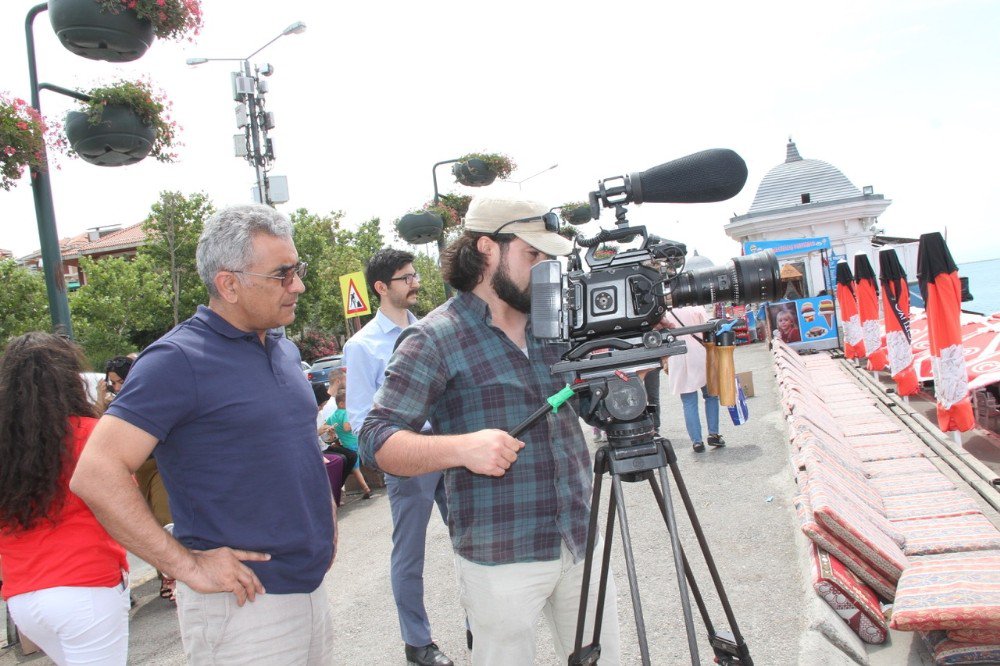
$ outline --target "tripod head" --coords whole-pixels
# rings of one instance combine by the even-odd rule
[[[606,338],[584,342],[567,352],[561,361],[552,366],[552,374],[571,374],[573,391],[590,397],[589,407],[580,415],[588,424],[606,430],[609,444],[613,449],[628,448],[651,443],[655,433],[650,407],[642,377],[647,372],[660,370],[660,358],[687,353],[687,342],[677,339],[681,335],[715,333],[722,325],[724,320],[716,319],[706,323],[681,328],[646,331],[638,343],[618,338]]]

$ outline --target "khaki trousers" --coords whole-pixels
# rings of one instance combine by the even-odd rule
[[[188,664],[196,665],[249,664],[286,664],[327,666],[333,662],[333,632],[332,617],[323,584],[310,594],[263,594],[239,607],[233,593],[200,594],[177,580],[177,604],[182,642]]]

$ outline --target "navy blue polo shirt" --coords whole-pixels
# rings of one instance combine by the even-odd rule
[[[159,439],[154,453],[168,493],[176,538],[189,548],[203,550],[226,546],[271,554],[270,562],[246,562],[259,577],[268,593],[308,593],[319,587],[333,556],[333,522],[330,486],[316,441],[316,408],[315,396],[301,369],[299,350],[284,337],[268,333],[263,346],[257,334],[240,331],[204,305],[194,315],[151,345],[138,358],[121,393],[107,411]]]

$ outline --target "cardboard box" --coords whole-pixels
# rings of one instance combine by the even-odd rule
[[[747,398],[755,397],[752,372],[748,371],[746,372],[736,373],[736,379],[739,386],[742,387],[744,393]]]

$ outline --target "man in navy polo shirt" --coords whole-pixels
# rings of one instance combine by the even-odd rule
[[[178,581],[177,600],[184,650],[190,663],[234,663],[245,662],[329,664],[332,658],[332,621],[321,581],[333,560],[335,544],[335,509],[315,434],[315,399],[301,370],[299,353],[290,341],[267,330],[292,323],[306,265],[299,261],[288,220],[268,206],[239,206],[220,211],[207,221],[197,249],[198,272],[208,289],[209,303],[142,352],[118,397],[95,429],[72,478],[71,490],[85,500],[111,534],[129,550]],[[172,537],[158,525],[130,476],[153,451],[168,492],[175,525]]]

